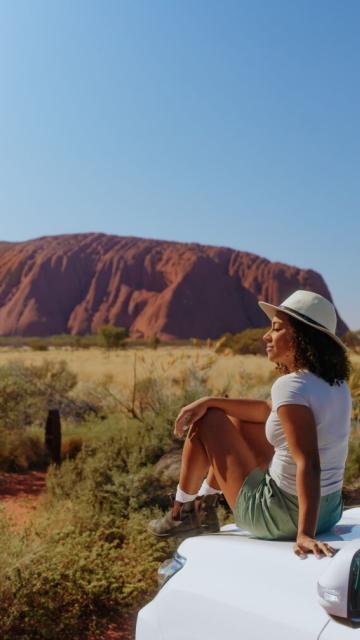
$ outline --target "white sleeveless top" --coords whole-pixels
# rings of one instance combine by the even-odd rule
[[[271,390],[272,410],[266,424],[266,437],[275,448],[275,452],[269,468],[269,473],[279,487],[288,493],[296,495],[296,465],[289,450],[285,434],[277,413],[279,407],[286,404],[306,405],[312,410],[316,423],[321,472],[321,495],[328,495],[342,488],[345,463],[347,455],[351,416],[351,395],[346,382],[332,386],[322,379],[308,371],[300,371],[281,376],[274,383]]]

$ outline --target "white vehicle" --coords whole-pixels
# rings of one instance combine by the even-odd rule
[[[311,555],[302,560],[292,552],[292,542],[267,541],[259,540],[234,525],[225,525],[219,533],[199,536],[184,540],[171,560],[162,564],[159,570],[160,590],[154,599],[139,611],[136,630],[136,640],[220,640],[224,639],[255,640],[271,639],[282,640],[360,640],[360,508],[353,508],[345,511],[341,520],[328,534],[320,536],[321,540],[329,542],[338,551],[334,556],[318,559]]]

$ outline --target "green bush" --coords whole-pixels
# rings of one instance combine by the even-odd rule
[[[74,460],[64,460],[60,470],[52,470],[48,475],[48,485],[49,495],[56,500],[72,499],[89,506],[98,514],[104,513],[126,518],[134,510],[158,504],[162,505],[164,501],[163,488],[160,482],[153,474],[151,463],[157,460],[164,453],[166,437],[159,441],[145,429],[144,425],[135,422],[118,434],[98,444],[85,444]]]
[[[146,596],[154,593],[154,579],[156,568],[164,556],[164,545],[156,542],[146,532],[144,517],[148,519],[152,514],[133,514],[126,521],[112,518],[95,518],[91,512],[80,508],[72,502],[58,506],[55,510],[44,510],[38,517],[36,526],[27,528],[26,535],[15,531],[11,531],[4,518],[0,518],[0,636],[4,640],[19,638],[23,640],[81,640],[91,632],[95,638],[102,638],[107,617],[113,612],[125,611],[144,600]]]
[[[225,333],[215,344],[215,351],[218,353],[228,350],[235,354],[259,354],[264,355],[265,350],[264,347],[263,336],[266,331],[265,327],[264,329],[248,329],[236,334]]]
[[[0,367],[0,427],[7,429],[20,428],[35,424],[43,424],[48,407],[53,404],[59,406],[68,396],[77,383],[77,376],[71,372],[64,361],[55,362],[45,361],[40,365],[26,365],[19,362],[11,362]]]
[[[360,331],[348,331],[348,332],[344,334],[341,338],[343,342],[347,345],[348,348],[353,350],[355,351],[359,351],[360,349]]]
[[[48,349],[48,345],[46,341],[45,340],[37,339],[33,339],[29,344],[30,348],[35,351],[47,351]]]
[[[75,459],[82,449],[84,444],[82,438],[77,436],[73,436],[62,441],[61,452],[61,460],[69,459],[71,460]]]
[[[0,429],[0,470],[8,472],[23,472],[32,469],[45,469],[49,462],[49,457],[42,439],[38,435],[18,430],[11,431]]]
[[[109,324],[107,325],[102,325],[98,330],[98,334],[102,341],[105,348],[109,349],[118,348],[124,345],[124,340],[128,337],[129,333],[128,329],[123,327],[117,327]]]
[[[149,348],[156,350],[159,346],[161,343],[160,338],[157,336],[151,336],[153,337],[149,338],[147,344]]]

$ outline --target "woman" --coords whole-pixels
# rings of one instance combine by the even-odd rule
[[[150,523],[149,530],[157,536],[193,535],[202,531],[201,504],[222,492],[234,514],[236,524],[261,538],[295,540],[294,551],[298,556],[312,552],[317,556],[333,554],[334,550],[327,544],[315,539],[315,534],[320,534],[335,525],[342,515],[342,484],[350,430],[351,398],[347,383],[350,367],[345,348],[335,333],[336,313],[333,305],[319,294],[298,290],[277,307],[260,301],[260,306],[272,321],[271,329],[264,335],[268,360],[276,364],[281,375],[274,383],[271,392],[272,402],[208,397],[200,399],[184,407],[176,419],[175,434],[181,437],[188,430],[183,450],[179,484],[172,510],[163,517]],[[198,496],[201,484],[203,497]]]

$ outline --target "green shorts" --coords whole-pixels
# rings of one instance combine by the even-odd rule
[[[295,540],[297,535],[298,515],[298,500],[297,496],[287,493],[279,488],[268,472],[256,467],[246,478],[235,503],[234,514],[237,526],[250,532],[261,539],[286,540]],[[319,534],[330,529],[338,522],[341,517],[343,509],[342,491],[337,492],[321,497],[318,523],[316,533]]]

